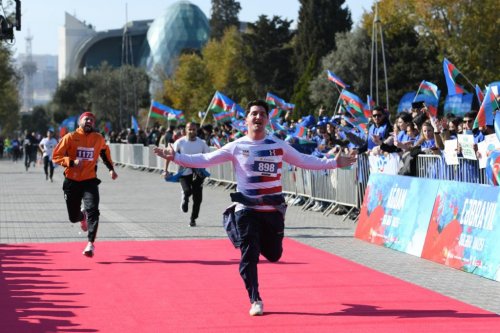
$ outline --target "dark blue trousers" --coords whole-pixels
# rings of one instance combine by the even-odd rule
[[[251,303],[260,300],[257,265],[259,261],[259,255],[262,254],[265,258],[271,262],[277,262],[281,257],[283,250],[282,244],[284,235],[284,220],[283,215],[279,211],[271,212],[261,212],[249,209],[235,212],[236,223],[241,236],[241,257],[239,269],[242,278],[248,293]]]

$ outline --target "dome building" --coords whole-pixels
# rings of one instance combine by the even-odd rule
[[[177,58],[183,50],[200,50],[209,39],[210,31],[208,20],[204,13],[195,5],[187,1],[179,1],[169,6],[157,19],[128,22],[123,28],[98,32],[91,26],[66,13],[65,24],[60,30],[59,67],[59,80],[75,75],[86,72],[98,67],[104,62],[114,67],[119,67],[124,64],[145,67],[150,76],[159,69],[167,75],[172,74],[175,69]]]

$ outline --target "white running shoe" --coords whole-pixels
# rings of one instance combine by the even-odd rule
[[[89,242],[88,243],[83,252],[81,253],[84,255],[88,257],[93,257],[95,249],[93,243]]]
[[[80,222],[80,224],[82,231],[86,232],[88,230],[87,219],[87,215],[86,211],[82,209],[81,211],[83,215],[83,219]]]
[[[249,311],[250,316],[259,316],[263,315],[263,302],[261,301],[257,301],[253,302]]]

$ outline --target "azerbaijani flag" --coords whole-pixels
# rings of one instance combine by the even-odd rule
[[[220,122],[231,121],[233,117],[233,112],[231,111],[224,112],[223,110],[223,112],[215,113],[213,113],[213,116],[216,122]]]
[[[270,119],[269,123],[273,131],[286,131],[286,128],[278,122],[278,119]]]
[[[218,91],[216,91],[211,101],[209,109],[215,113],[226,112],[230,112],[234,103],[231,99]]]
[[[437,116],[437,109],[439,100],[440,92],[437,86],[433,83],[423,80],[419,86],[418,93],[415,97],[415,101],[425,101],[426,105],[432,116]]]
[[[461,74],[461,72],[450,62],[445,58],[444,57],[443,63],[443,67],[444,75],[446,80],[448,91],[448,95],[461,94],[465,93],[466,92],[464,88],[460,85],[456,83],[456,79],[459,74]]]
[[[221,113],[229,113],[232,115],[229,117],[235,117],[238,113],[239,115],[244,114],[244,110],[232,100],[228,97],[218,91],[216,91],[209,105],[208,110],[214,112],[214,118],[218,113],[218,117],[222,119],[228,116]]]
[[[74,115],[76,116],[71,116],[67,118],[62,121],[60,126],[59,127],[59,133],[60,137],[62,137],[69,132],[71,132],[75,130],[77,121],[78,120],[78,116]]]
[[[232,111],[234,116],[244,118],[245,116],[245,111],[239,104],[235,103],[234,103],[232,107]]]
[[[473,126],[474,129],[480,127],[486,127],[486,125],[493,125],[494,116],[493,112],[496,107],[498,107],[496,104],[496,99],[494,89],[497,86],[489,85],[487,88],[483,101],[481,105]]]
[[[273,119],[278,118],[282,110],[276,107],[276,108],[271,109],[271,111],[269,113],[269,119]]]
[[[233,120],[232,123],[233,128],[237,129],[239,132],[244,133],[248,130],[247,129],[246,121],[243,119],[239,120]]]
[[[439,98],[440,92],[437,86],[437,85],[434,84],[430,82],[423,80],[420,85],[419,88],[419,94],[428,95],[434,97],[437,101]]]
[[[333,82],[344,89],[348,87],[350,86],[345,83],[337,76],[332,72],[329,70],[327,70],[327,74],[328,78],[329,81]]]
[[[339,98],[345,102],[347,107],[348,107],[349,113],[351,113],[354,118],[358,118],[362,121],[366,121],[367,123],[368,119],[365,116],[365,112],[366,106],[361,99],[356,95],[344,89],[341,93]]]
[[[303,125],[299,123],[295,125],[295,131],[290,135],[293,137],[299,138],[303,138],[306,136],[307,132],[307,128]]]
[[[272,109],[277,108],[281,110],[292,110],[296,107],[295,106],[294,104],[288,103],[283,99],[269,92],[266,95],[266,101],[268,104]]]
[[[475,88],[477,99],[478,97],[479,104],[483,104],[482,103],[484,99],[484,94],[480,87],[476,84]]]
[[[500,184],[500,151],[496,150],[490,152],[490,154],[487,159],[486,170],[485,169],[487,178],[490,182],[492,185],[497,186]]]
[[[183,116],[183,112],[179,110],[176,110],[153,100],[151,103],[150,113],[150,117],[154,118],[158,118],[167,119],[172,118],[172,115],[175,119],[179,119]]]
[[[364,108],[364,114],[367,119],[369,119],[375,106],[375,102],[370,95],[367,95],[367,102]]]

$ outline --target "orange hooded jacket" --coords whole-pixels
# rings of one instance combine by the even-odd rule
[[[83,129],[79,127],[73,132],[66,134],[57,145],[53,152],[53,162],[65,167],[64,174],[66,178],[77,181],[81,181],[96,178],[97,163],[99,155],[110,171],[113,170],[113,163],[111,159],[110,151],[103,136],[97,132],[85,133]],[[74,165],[74,161],[78,159],[80,161],[78,165]]]

